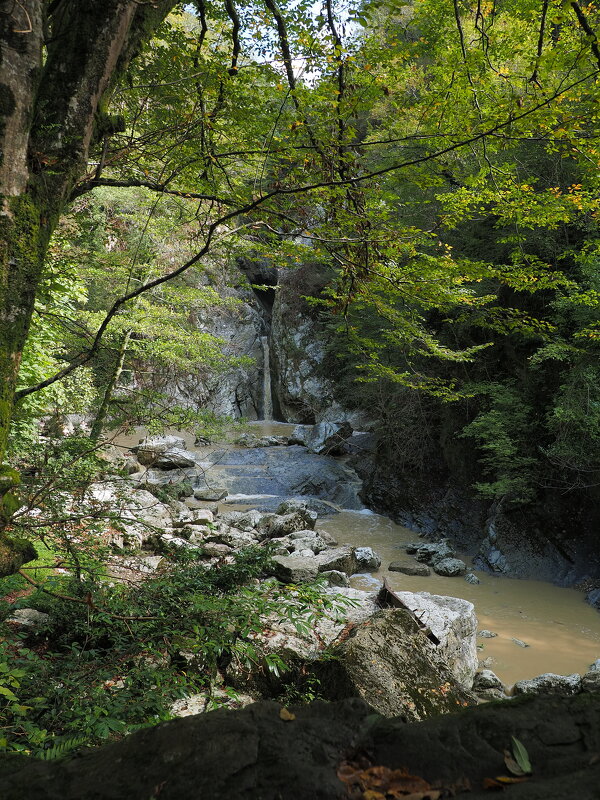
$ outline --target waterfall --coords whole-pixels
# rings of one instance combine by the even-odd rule
[[[263,354],[263,420],[272,420],[273,411],[272,406],[271,383],[270,360],[269,342],[267,336],[262,336],[261,339]]]

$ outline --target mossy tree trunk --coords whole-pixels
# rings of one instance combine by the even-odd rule
[[[76,185],[86,174],[88,156],[98,125],[106,127],[105,109],[112,85],[175,4],[174,0],[49,0],[0,0],[0,464],[4,458],[22,351],[27,338],[37,290],[41,280],[50,236]],[[14,502],[12,492],[19,478],[7,466],[0,466],[0,575],[8,574],[32,556],[30,550],[12,541],[6,531]]]

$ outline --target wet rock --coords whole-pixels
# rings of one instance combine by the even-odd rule
[[[346,421],[340,422],[324,422],[310,426],[306,425],[297,425],[293,432],[290,441],[306,446],[309,452],[326,455],[340,455],[344,450],[345,441],[352,435],[353,430],[351,425]]]
[[[354,549],[354,554],[356,561],[356,572],[370,572],[378,570],[381,565],[381,558],[369,547],[358,547]]]
[[[595,672],[596,671],[600,672],[600,659],[598,659],[592,663],[589,667],[589,671],[591,672]]]
[[[476,641],[477,621],[473,604],[463,599],[436,595],[428,593],[396,592],[407,607],[413,611],[420,621],[430,629],[440,641],[437,651],[457,681],[466,688],[470,688],[475,674],[478,668],[478,654]]]
[[[504,692],[504,686],[502,682],[494,672],[488,669],[482,669],[476,673],[473,683],[473,691],[478,692],[481,690],[496,689]]]
[[[273,568],[273,574],[280,580],[285,583],[300,583],[313,581],[317,577],[319,570],[316,562],[316,558],[295,556],[285,556],[277,555],[272,558]]]
[[[465,574],[467,566],[462,560],[454,558],[444,558],[439,560],[434,561],[433,566],[434,571],[441,576],[452,577],[460,576]]]
[[[329,586],[334,587],[349,587],[349,581],[348,576],[344,573],[340,571],[336,570],[321,572],[321,576],[326,578]],[[600,676],[600,673],[597,674]]]
[[[569,696],[577,694],[581,691],[582,683],[581,676],[575,673],[567,676],[559,675],[551,673],[547,673],[529,680],[524,680],[516,682],[513,687],[513,692],[514,696],[526,694],[547,694]]]
[[[518,646],[524,648],[526,648],[530,646],[529,644],[517,638],[513,637],[511,637],[512,641]]]
[[[322,529],[320,529],[319,534],[328,546],[334,547],[339,544],[338,540],[329,532]]]
[[[465,576],[465,581],[473,585],[477,585],[481,583],[480,579],[473,573],[467,573]]]
[[[594,670],[586,673],[582,676],[581,683],[581,687],[582,691],[600,693],[600,671]]]
[[[494,632],[485,629],[478,632],[478,636],[482,638],[493,638],[497,637],[498,634]]]
[[[410,576],[428,576],[432,573],[430,567],[425,564],[410,562],[395,561],[390,563],[388,570],[394,572],[398,572]]]
[[[455,554],[454,550],[445,539],[436,543],[431,543],[421,544],[415,552],[415,558],[420,562],[434,565],[440,561],[453,558]]]
[[[453,711],[460,705],[470,701],[470,696],[457,686],[451,674],[444,669],[435,646],[421,633],[413,617],[406,610],[393,608],[381,611],[370,619],[368,624],[357,627],[346,640],[334,649],[335,658],[320,665],[321,685],[330,698],[354,696],[363,697],[379,713],[387,716],[400,715],[407,720],[419,720],[431,715]]]
[[[594,589],[586,595],[586,600],[591,606],[595,608],[600,609],[600,589]]]
[[[169,470],[148,468],[141,472],[131,476],[131,479],[147,487],[171,487],[182,483],[187,484],[196,480],[198,476],[197,466],[184,468],[174,468]]]
[[[14,610],[10,616],[6,618],[6,622],[27,628],[36,629],[45,627],[48,623],[50,619],[50,615],[31,608],[22,608]]]
[[[318,572],[325,572],[333,570],[340,571],[349,576],[355,574],[357,570],[356,559],[354,553],[354,548],[349,545],[326,550],[315,557],[315,561],[318,566]]]
[[[158,437],[149,437],[141,441],[139,445],[131,448],[132,452],[136,454],[138,461],[145,466],[153,465],[158,457],[167,451],[173,449],[186,451],[186,444],[184,439],[176,436],[169,435]]]
[[[206,480],[212,485],[217,485],[227,489],[230,494],[259,495],[270,495],[279,497],[278,505],[285,497],[307,496],[308,504],[313,507],[313,498],[333,503],[346,508],[357,509],[363,508],[358,493],[361,487],[360,481],[355,471],[329,457],[309,453],[299,445],[282,448],[259,448],[244,450],[222,451],[211,467],[206,468]],[[325,503],[324,508],[331,510]]]
[[[202,501],[216,502],[226,498],[228,493],[226,489],[222,489],[216,488],[212,489],[208,488],[200,488],[194,490],[193,495],[195,499]]]

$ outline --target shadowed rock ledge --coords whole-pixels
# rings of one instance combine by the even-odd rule
[[[0,763],[0,794],[4,800],[152,800],[221,800],[339,800],[347,796],[345,787],[335,775],[339,762],[359,756],[374,765],[401,768],[443,787],[468,779],[472,789],[464,795],[467,800],[490,797],[482,788],[482,780],[506,774],[503,751],[511,746],[511,737],[516,736],[526,748],[534,771],[529,781],[507,787],[504,794],[512,800],[558,799],[597,800],[600,796],[600,694],[572,697],[526,698],[481,706],[418,723],[378,717],[360,700],[354,699],[333,703],[318,702],[290,709],[296,718],[282,720],[278,703],[263,701],[239,711],[219,711],[166,723],[133,734],[122,741],[61,762],[42,762],[22,757],[5,757]]]

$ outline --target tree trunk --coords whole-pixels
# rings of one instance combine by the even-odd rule
[[[28,332],[50,236],[77,182],[84,176],[95,129],[112,85],[175,4],[174,0],[156,0],[150,3],[137,0],[31,0],[0,0],[0,465],[4,459],[21,356]],[[11,468],[0,466],[0,576],[18,567],[19,557],[11,558],[12,549],[27,556],[27,548],[15,548],[4,532],[15,500],[12,493],[18,478]]]

